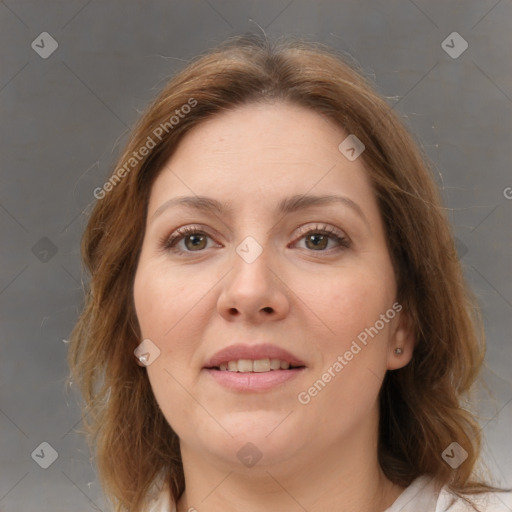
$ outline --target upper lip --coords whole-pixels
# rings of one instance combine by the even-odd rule
[[[305,366],[305,363],[289,351],[271,344],[256,344],[252,345],[236,344],[222,349],[214,354],[204,365],[205,368],[215,368],[220,366],[221,364],[242,359],[256,360],[267,359],[278,359],[282,361],[287,361],[292,366]]]

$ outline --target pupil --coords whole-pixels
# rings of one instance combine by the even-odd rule
[[[313,248],[324,248],[326,247],[327,239],[324,235],[318,234],[313,234],[308,237],[307,242],[311,242],[313,244]]]
[[[204,235],[190,235],[187,240],[190,242],[188,248],[196,248],[194,249],[200,248],[204,248],[204,243],[205,239]]]

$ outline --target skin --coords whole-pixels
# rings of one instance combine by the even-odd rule
[[[362,331],[376,322],[396,301],[396,282],[378,207],[363,161],[364,154],[351,163],[337,148],[348,134],[317,113],[291,104],[251,104],[217,115],[188,132],[154,183],[148,207],[148,221],[134,285],[135,306],[143,338],[150,338],[161,354],[147,369],[152,388],[165,417],[179,437],[187,487],[178,504],[178,512],[194,507],[199,511],[322,511],[326,510],[372,512],[386,510],[403,490],[385,477],[377,461],[378,395],[385,373],[408,364],[415,344],[403,309],[306,405],[300,404],[296,396],[306,390],[343,354]],[[208,358],[228,345],[257,341],[272,343],[289,350],[306,363],[307,369],[294,379],[266,392],[238,392],[222,387],[202,368]],[[318,195],[333,194],[347,197],[358,205],[365,219],[346,204],[336,203],[316,206],[279,216],[274,209],[283,198],[306,194]],[[206,212],[174,205],[154,215],[170,198],[195,195],[213,198],[232,207],[233,213]],[[163,249],[163,243],[178,227],[197,224],[208,236],[197,251],[189,235],[177,243],[183,254]],[[249,264],[234,249],[249,235],[264,249],[260,256]],[[334,237],[318,249],[308,236],[328,227],[349,241],[349,248],[338,245]],[[248,469],[236,455],[247,442],[253,443],[263,455],[256,465]],[[396,347],[404,348],[402,355],[393,354]]]

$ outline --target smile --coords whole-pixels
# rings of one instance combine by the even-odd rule
[[[292,366],[288,361],[277,359],[264,358],[255,360],[247,359],[232,360],[221,364],[215,368],[221,371],[238,372],[244,373],[253,372],[260,373],[272,371],[293,369],[303,367],[301,366]]]
[[[264,392],[297,378],[307,370],[307,364],[297,356],[284,348],[268,343],[253,343],[230,345],[220,350],[204,363],[203,370],[207,377],[228,390],[239,392]]]

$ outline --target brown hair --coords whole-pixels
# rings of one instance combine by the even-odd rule
[[[141,340],[133,300],[133,282],[144,234],[151,185],[183,135],[212,115],[251,102],[291,102],[328,117],[347,132],[356,135],[365,145],[363,158],[379,204],[397,280],[397,299],[411,318],[417,341],[411,362],[403,368],[387,372],[380,394],[379,462],[388,479],[405,488],[419,475],[431,475],[458,494],[500,490],[472,478],[481,448],[481,431],[473,413],[462,407],[484,363],[485,344],[481,321],[465,283],[448,223],[441,206],[438,191],[425,158],[395,113],[358,71],[323,46],[289,39],[272,42],[262,38],[243,36],[231,40],[191,63],[170,81],[137,124],[111,178],[94,207],[82,240],[82,256],[90,277],[84,309],[72,333],[69,356],[72,378],[79,383],[85,402],[84,423],[96,449],[97,463],[106,494],[115,501],[116,510],[140,511],[149,487],[158,475],[163,475],[176,502],[185,486],[178,437],[166,421],[154,397],[146,372],[137,366],[133,352]],[[442,452],[455,440],[469,455],[457,469],[450,468],[441,457]],[[187,113],[172,121],[178,110]],[[154,144],[149,153],[140,149]]]

